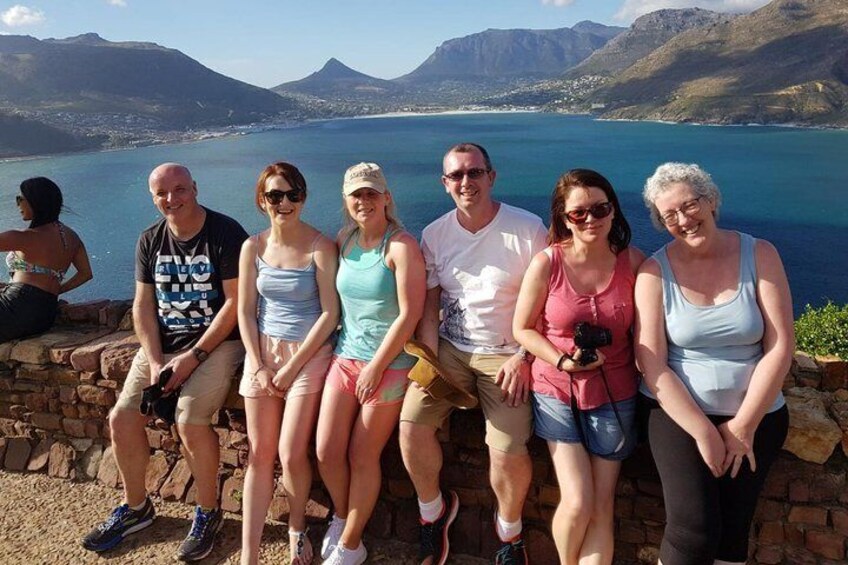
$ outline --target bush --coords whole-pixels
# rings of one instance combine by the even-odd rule
[[[820,308],[814,308],[807,303],[804,313],[795,322],[796,343],[798,349],[810,354],[821,355],[835,355],[844,360],[848,360],[848,305],[839,306],[829,301],[826,305]]]

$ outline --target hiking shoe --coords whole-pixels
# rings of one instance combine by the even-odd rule
[[[419,563],[432,556],[432,565],[445,565],[449,552],[449,530],[457,515],[459,502],[456,492],[451,490],[444,499],[444,507],[441,515],[435,522],[429,523],[422,520],[419,527],[420,544],[418,557]]]
[[[198,505],[195,510],[195,515],[191,530],[180,546],[178,552],[178,558],[183,561],[196,561],[205,558],[213,549],[215,537],[223,524],[223,516],[220,508],[204,512]]]
[[[139,510],[133,510],[127,504],[123,504],[113,510],[109,517],[98,525],[83,538],[82,544],[85,549],[96,552],[101,552],[111,549],[120,543],[126,536],[139,531],[151,525],[155,517],[155,509],[150,499],[146,498],[143,507]]]
[[[495,565],[524,565],[529,562],[523,538],[520,534],[508,542],[502,542],[501,548],[496,552],[494,561]]]
[[[329,555],[328,559],[324,561],[324,565],[361,565],[367,558],[367,551],[364,545],[360,542],[358,549],[350,549],[346,548],[341,544],[337,544]]]
[[[322,541],[321,550],[321,555],[322,559],[327,560],[338,544],[347,520],[343,520],[334,514]]]

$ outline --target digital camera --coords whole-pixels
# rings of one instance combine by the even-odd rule
[[[612,335],[610,330],[601,326],[593,325],[587,322],[577,322],[574,327],[574,344],[581,349],[581,355],[578,363],[583,366],[593,363],[598,359],[596,350],[598,347],[609,346],[612,342]]]

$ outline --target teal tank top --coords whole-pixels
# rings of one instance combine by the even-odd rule
[[[372,360],[392,324],[399,314],[396,280],[393,272],[385,263],[385,248],[389,239],[397,230],[388,229],[379,246],[370,250],[363,250],[358,244],[358,230],[354,231],[342,244],[336,286],[342,307],[342,327],[334,353],[338,356],[367,362]],[[390,369],[403,369],[412,367],[416,358],[402,352],[390,364]],[[351,244],[350,253],[345,258],[344,251]]]
[[[764,331],[763,317],[757,301],[756,280],[755,239],[749,235],[740,233],[740,277],[737,293],[729,300],[718,305],[702,306],[693,305],[684,297],[677,283],[668,259],[666,245],[652,256],[662,268],[663,304],[668,346],[668,366],[677,374],[705,414],[734,416],[738,411],[746,393],[753,370],[763,355],[762,342]],[[783,393],[779,393],[769,412],[779,409],[784,405]],[[654,398],[643,381],[640,392]]]

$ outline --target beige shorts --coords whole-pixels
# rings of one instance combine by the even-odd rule
[[[286,399],[322,392],[327,372],[332,356],[333,350],[330,343],[325,343],[303,367],[293,382],[286,395]],[[262,362],[270,371],[274,373],[296,354],[302,342],[289,341],[268,336],[260,332],[259,337],[260,354]],[[255,398],[269,396],[267,392],[261,388],[259,382],[254,376],[256,369],[246,356],[244,369],[239,388],[239,394],[248,398]]]
[[[486,421],[485,443],[492,448],[508,453],[519,454],[527,453],[526,444],[532,434],[532,405],[528,402],[515,407],[510,407],[502,401],[503,392],[495,382],[498,370],[511,355],[493,354],[475,354],[461,351],[444,339],[439,340],[438,360],[449,370],[457,385],[472,394],[477,396]],[[445,400],[435,400],[413,383],[408,388],[399,420],[440,428],[455,407]]]
[[[210,353],[208,359],[199,365],[185,382],[176,409],[175,421],[182,424],[205,425],[211,424],[215,414],[222,405],[228,394],[236,368],[243,360],[244,350],[240,340],[229,340],[221,343]],[[138,412],[144,388],[150,384],[149,361],[142,347],[136,354],[120,395],[115,405],[114,410],[130,410]],[[168,361],[178,354],[165,354],[164,361]]]

